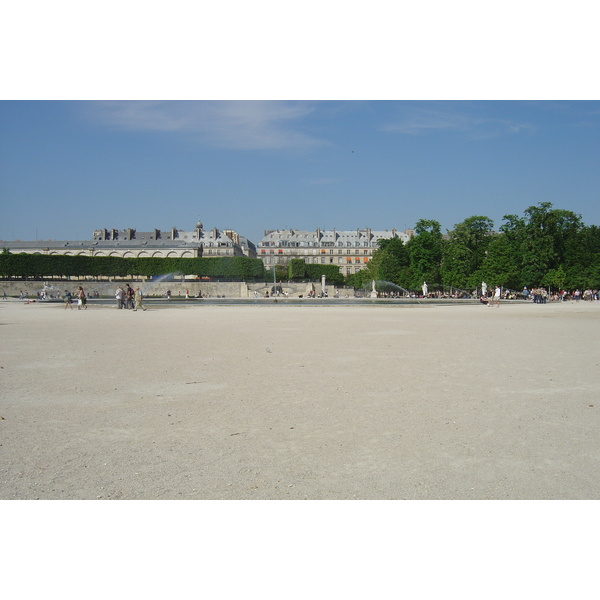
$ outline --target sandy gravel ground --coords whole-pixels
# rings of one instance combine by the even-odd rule
[[[600,495],[599,303],[503,304],[499,309],[476,306],[288,306],[284,305],[157,307],[138,313],[92,304],[87,311],[65,311],[62,306],[0,301],[0,499],[598,499]]]

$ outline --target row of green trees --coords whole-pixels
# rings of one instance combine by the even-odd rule
[[[109,277],[158,276],[171,273],[179,273],[186,275],[207,276],[213,278],[251,280],[264,278],[265,274],[262,260],[243,257],[182,258],[131,258],[28,254],[24,253],[14,254],[5,251],[0,254],[0,277],[16,277],[41,278],[53,276],[64,277],[80,276]]]
[[[149,277],[175,273],[220,279],[232,279],[248,281],[257,280],[270,280],[274,277],[272,271],[265,271],[262,260],[243,257],[177,258],[134,258],[30,254],[24,253],[12,254],[6,250],[0,254],[0,277],[8,278],[12,277],[40,279],[53,276],[66,278],[87,276],[98,277]],[[306,264],[303,260],[292,260],[288,266],[280,266],[276,272],[277,281],[306,279],[319,280],[324,273],[328,282],[340,285],[344,285],[344,278],[335,265]]]
[[[600,289],[600,228],[594,225],[586,226],[579,215],[567,210],[555,209],[551,203],[544,202],[526,209],[523,216],[506,215],[498,232],[493,231],[493,221],[485,216],[473,216],[456,225],[446,236],[442,234],[439,222],[432,220],[419,220],[415,227],[415,236],[404,245],[400,239],[380,240],[368,268],[350,277],[348,282],[357,287],[365,287],[373,280],[390,282],[410,290],[418,290],[426,280],[429,288],[452,287],[472,291],[484,281],[490,285],[497,284],[513,290],[542,285],[559,289]]]

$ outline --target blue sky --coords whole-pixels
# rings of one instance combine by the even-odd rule
[[[28,101],[0,101],[0,239],[89,239],[96,228],[192,229],[199,217],[206,227],[232,228],[258,243],[265,229],[288,228],[387,229],[412,227],[419,218],[439,220],[444,230],[472,215],[488,215],[499,228],[506,213],[522,214],[528,206],[544,201],[581,214],[585,223],[600,225],[600,101]]]
[[[505,214],[522,212],[542,200],[580,214],[586,224],[600,224],[600,99],[596,60],[599,41],[589,3],[573,0],[569,10],[544,3],[507,0],[501,8],[474,0],[401,4],[372,0],[368,9],[335,0],[306,0],[301,9],[269,0],[202,4],[173,0],[168,9],[132,0],[127,3],[106,2],[102,11],[80,3],[8,3],[0,9],[0,56],[4,56],[0,94],[0,239],[89,239],[96,228],[191,229],[200,217],[206,227],[233,228],[257,243],[267,228],[406,229],[422,218],[439,220],[444,231],[472,215],[488,215],[499,228]]]

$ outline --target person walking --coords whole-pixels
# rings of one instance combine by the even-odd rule
[[[492,307],[495,303],[497,308],[499,308],[501,291],[499,286],[497,284],[495,287],[494,295],[492,299]]]
[[[78,298],[78,310],[82,310],[80,308],[87,309],[87,299],[83,289],[82,286],[78,286],[78,290],[77,294]]]
[[[144,311],[147,309],[142,305],[143,299],[143,294],[139,287],[139,286],[135,288],[134,299],[135,297],[135,306],[133,310],[136,311],[140,308]]]
[[[123,306],[123,289],[119,286],[118,286],[115,293],[115,297],[117,302],[117,308],[122,310]]]
[[[72,296],[70,292],[71,291],[65,290],[64,300],[65,302],[65,310],[68,308],[73,309],[72,304]]]
[[[133,309],[134,307],[134,291],[132,287],[131,287],[128,282],[124,291],[124,298],[125,306],[123,306],[127,309]]]

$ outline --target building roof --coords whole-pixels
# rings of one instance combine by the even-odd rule
[[[53,240],[41,241],[21,241],[17,240],[9,241],[4,241],[0,240],[0,247],[19,249],[61,249],[70,248],[74,249],[103,248],[161,248],[170,247],[174,248],[185,247],[199,247],[199,243],[179,239],[171,240],[154,240],[135,239],[131,240],[95,240],[73,241],[57,241]]]
[[[306,241],[319,243],[368,241],[375,242],[379,239],[386,239],[394,237],[398,237],[406,241],[414,234],[412,230],[400,231],[395,229],[380,231],[367,228],[366,229],[346,230],[322,230],[318,229],[310,232],[306,231],[290,229],[291,230],[276,230],[266,231],[261,243],[268,243],[281,241],[294,242],[302,242]]]

